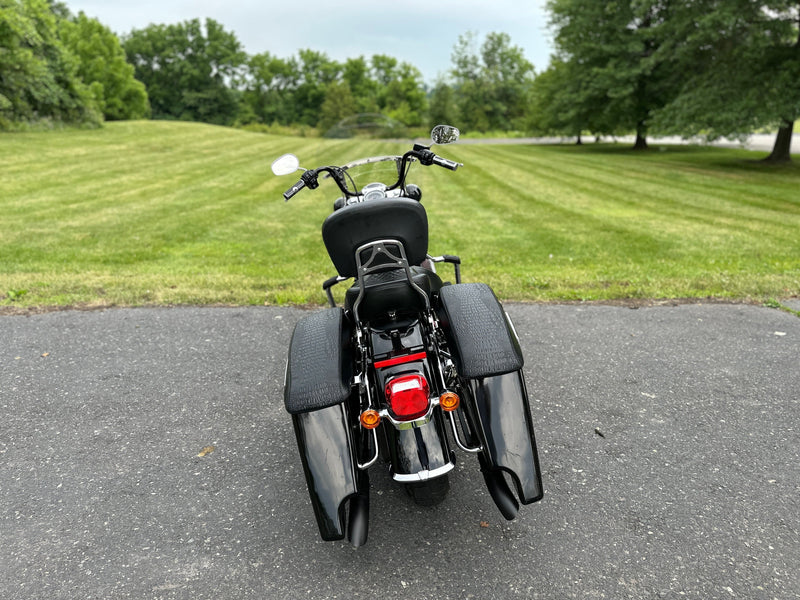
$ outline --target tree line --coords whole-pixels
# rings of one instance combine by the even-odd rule
[[[547,68],[539,74],[506,33],[490,33],[481,41],[473,32],[460,36],[453,49],[451,71],[429,88],[417,67],[383,54],[337,61],[308,48],[287,59],[264,53],[248,55],[234,34],[212,19],[146,27],[118,37],[104,25],[53,0],[0,0],[0,130],[43,120],[94,126],[106,120],[146,118],[191,120],[227,125],[281,125],[335,132],[344,121],[360,127],[355,115],[377,115],[391,123],[417,128],[443,122],[457,123],[465,132],[508,131],[574,136],[636,134],[635,148],[646,148],[648,134],[704,135],[709,138],[743,135],[759,130],[779,130],[771,160],[788,160],[794,121],[800,116],[800,0],[633,0],[613,2],[549,0],[547,7],[556,49]]]
[[[549,0],[547,6],[557,49],[546,71],[537,76],[530,105],[530,129],[580,136],[585,130],[597,135],[636,132],[636,148],[646,148],[649,132],[687,136],[703,135],[712,140],[724,136],[738,136],[760,130],[779,131],[769,161],[790,161],[790,146],[794,123],[800,116],[800,0],[633,0],[626,2],[599,2],[568,0]]]
[[[304,49],[288,59],[265,52],[248,57],[235,35],[210,18],[204,21],[193,20],[171,25],[152,25],[123,36],[123,46],[139,80],[146,84],[154,117],[195,120],[223,124],[274,124],[314,127],[323,132],[331,131],[343,120],[356,115],[383,115],[393,122],[412,127],[425,126],[443,121],[457,122],[466,130],[512,129],[522,127],[526,100],[533,74],[533,67],[505,33],[489,33],[479,48],[473,33],[462,36],[454,51],[453,84],[440,82],[429,91],[418,68],[388,55],[359,56],[339,63],[318,50]]]
[[[357,115],[382,115],[386,122],[418,128],[443,121],[457,122],[466,130],[506,130],[523,127],[526,94],[533,79],[533,67],[505,33],[490,33],[479,48],[474,34],[464,34],[454,52],[453,84],[441,82],[429,90],[416,66],[382,54],[336,61],[316,50],[305,49],[286,59],[267,52],[249,56],[235,35],[213,19],[195,19],[175,24],[154,24],[118,37],[106,26],[82,13],[73,16],[65,4],[48,0],[0,0],[0,131],[29,123],[64,123],[93,126],[104,120],[151,118],[197,121],[223,125],[274,124],[331,131],[344,119]]]

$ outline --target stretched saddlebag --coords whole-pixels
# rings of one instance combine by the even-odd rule
[[[293,415],[293,422],[310,498],[321,537],[326,541],[343,539],[346,535],[347,519],[345,501],[367,493],[369,485],[365,474],[361,474],[357,469],[353,436],[348,423],[347,413],[344,403],[339,405]]]
[[[526,504],[540,500],[544,496],[537,450],[529,403],[522,370],[524,362],[518,339],[502,307],[490,287],[484,284],[471,283],[445,286],[439,292],[440,305],[438,313],[460,374],[469,381],[471,399],[464,406],[473,416],[473,420],[478,426],[477,434],[484,449],[484,468],[498,475],[505,473],[510,474],[521,503]]]
[[[291,341],[287,366],[284,398],[286,410],[293,415],[330,407],[344,402],[350,395],[350,383],[352,376],[352,364],[346,348],[349,340],[349,326],[342,309],[337,307],[323,310],[302,318],[296,325]]]
[[[291,413],[299,451],[310,497],[321,537],[325,540],[339,540],[347,535],[348,520],[347,501],[351,502],[350,519],[354,519],[352,505],[353,499],[365,500],[369,485],[365,473],[359,472],[356,459],[355,442],[349,423],[346,401],[351,393],[352,364],[348,350],[350,327],[341,308],[329,308],[306,316],[297,323],[291,341],[287,366],[284,396],[286,410]]]
[[[439,291],[440,306],[438,313],[446,334],[450,348],[453,353],[459,373],[464,377],[470,379],[494,376],[520,370],[524,363],[518,340],[498,300],[489,286],[481,283],[467,283],[445,286]]]
[[[477,411],[475,420],[479,425],[479,437],[489,460],[486,467],[493,471],[507,472],[511,475],[521,502],[525,505],[539,500],[544,496],[537,450],[528,397],[522,372],[513,372],[502,375],[471,380],[469,384],[475,404],[467,403],[467,410]]]

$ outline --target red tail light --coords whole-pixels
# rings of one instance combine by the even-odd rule
[[[402,420],[413,420],[423,416],[427,413],[429,406],[429,388],[428,383],[422,375],[414,374],[395,378],[387,383],[385,389],[385,395],[391,411],[396,418]]]

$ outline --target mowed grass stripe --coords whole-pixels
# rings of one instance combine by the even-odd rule
[[[126,284],[119,276],[126,273],[143,278],[149,273],[162,273],[169,282],[182,275],[214,281],[216,285],[249,287],[246,282],[224,283],[230,273],[260,274],[258,298],[263,301],[269,287],[263,283],[265,273],[279,275],[285,270],[274,257],[292,254],[288,241],[297,236],[295,231],[287,231],[282,217],[287,215],[280,193],[291,182],[274,178],[269,172],[269,162],[280,153],[297,147],[296,140],[193,125],[171,124],[165,136],[162,123],[135,125],[131,142],[105,139],[105,131],[90,141],[82,132],[73,132],[81,148],[80,160],[73,161],[69,143],[59,152],[49,147],[50,163],[63,164],[68,171],[77,173],[78,184],[51,167],[44,172],[52,192],[42,194],[30,181],[39,182],[39,176],[17,184],[23,196],[17,206],[17,223],[6,212],[6,231],[17,232],[17,240],[4,236],[12,250],[4,255],[4,271],[42,272],[41,264],[56,257],[68,273],[83,273],[87,278],[100,280],[96,287],[113,298],[113,289]],[[319,273],[329,266],[323,253],[303,250],[319,240],[318,226],[331,204],[318,195],[318,208],[325,206],[323,217],[307,221],[305,241],[300,237],[300,256],[314,255]],[[170,290],[188,286],[194,289],[188,296],[164,291],[175,301],[210,301],[217,292],[204,280],[203,286],[171,283]],[[306,146],[306,157],[324,162],[322,154],[353,146],[353,142],[323,142]],[[277,288],[287,287],[296,278],[296,263]],[[121,139],[130,128],[123,124],[111,124],[111,128],[119,126]],[[127,166],[118,172],[120,155],[127,155]],[[226,302],[236,291],[225,290]],[[181,147],[164,155],[161,149]],[[50,279],[62,279],[59,273],[50,273]],[[208,276],[200,276],[201,269],[211,270]],[[85,150],[92,142],[95,153]],[[41,143],[46,135],[34,140]]]
[[[713,286],[714,294],[752,294],[764,271],[778,270],[784,295],[796,288],[798,278],[796,193],[786,182],[797,181],[797,169],[793,167],[776,172],[779,182],[777,193],[771,186],[772,173],[755,172],[761,166],[743,162],[737,152],[687,149],[702,161],[728,154],[732,157],[720,168],[698,169],[694,162],[687,166],[680,150],[666,155],[612,151],[603,154],[562,147],[452,147],[460,161],[488,165],[479,169],[484,177],[480,187],[496,192],[493,197],[499,211],[508,215],[507,224],[539,222],[535,230],[543,244],[528,243],[527,247],[507,248],[523,265],[507,289],[513,296],[528,285],[536,286],[545,281],[544,297],[551,295],[551,280],[571,279],[573,287],[592,287],[591,274],[605,290],[561,290],[582,297],[653,294],[683,295],[704,282],[719,280]],[[708,186],[676,192],[668,180],[678,174],[687,180],[712,177],[715,169],[722,170],[713,194]],[[671,282],[661,288],[650,282],[669,273]],[[771,204],[753,200],[753,195],[778,198]],[[589,268],[576,278],[569,277],[582,264]],[[558,260],[560,252],[570,253],[568,266]],[[555,254],[555,261],[542,261],[541,255]],[[529,248],[540,255],[528,263]],[[610,293],[616,279],[624,287]],[[774,260],[763,260],[765,250],[773,254]],[[732,276],[738,280],[725,290]],[[731,171],[741,176],[728,177]],[[655,184],[661,177],[662,187]]]
[[[267,136],[199,124],[145,122],[108,124],[103,130],[6,135],[0,148],[0,305],[188,303],[323,302],[320,282],[334,273],[318,231],[338,192],[330,180],[284,204],[281,194],[298,176],[276,178],[269,173],[269,163],[280,154],[293,150],[306,167],[341,163],[368,155],[402,153],[410,144],[362,140],[335,141]],[[439,153],[466,163],[458,172],[416,167],[409,180],[421,185],[431,225],[431,252],[462,254],[466,280],[490,282],[504,298],[541,300],[692,296],[759,297],[800,294],[798,168],[766,169],[751,162],[752,152],[682,147],[639,154],[612,146],[451,146],[438,148]],[[28,290],[12,299],[8,291]]]
[[[676,171],[672,168],[645,163],[643,166],[634,152],[626,158],[626,165],[611,161],[597,165],[597,160],[559,162],[553,169],[531,172],[537,181],[549,180],[555,183],[554,198],[563,203],[564,183],[567,182],[572,195],[569,209],[582,214],[601,215],[618,221],[635,219],[650,221],[667,216],[662,221],[664,228],[671,228],[673,220],[682,225],[696,225],[716,232],[736,230],[749,234],[784,223],[787,215],[800,215],[799,203],[786,198],[787,192],[775,202],[752,199],[761,197],[763,188],[772,182],[762,183],[760,187],[725,189],[718,184],[714,189],[694,189],[690,181],[681,186],[670,185],[665,190],[664,179]],[[510,152],[505,163],[510,172],[517,166],[523,171],[531,163]],[[791,230],[778,229],[792,236]],[[537,196],[541,186],[531,192]]]

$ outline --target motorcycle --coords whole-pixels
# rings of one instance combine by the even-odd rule
[[[394,481],[404,485],[416,503],[427,507],[442,502],[449,491],[449,473],[455,468],[455,447],[476,457],[491,497],[505,519],[514,519],[521,505],[541,500],[543,489],[519,341],[510,319],[488,284],[461,282],[461,259],[454,255],[428,255],[428,221],[419,186],[407,182],[408,173],[415,163],[457,171],[461,164],[434,154],[429,145],[416,144],[402,155],[363,158],[343,165],[302,169],[295,154],[283,155],[271,164],[277,176],[303,171],[301,179],[283,194],[286,202],[303,189],[318,189],[321,177],[332,180],[342,193],[322,225],[322,238],[337,274],[322,284],[329,307],[299,319],[291,339],[285,377],[284,404],[291,416],[310,497],[321,537],[325,540],[347,540],[357,548],[367,542],[369,514],[369,468],[383,458]],[[430,142],[443,145],[458,140],[459,130],[442,124],[433,129]],[[444,282],[436,270],[440,262],[452,265],[455,283]],[[331,288],[352,279],[338,307]]]

